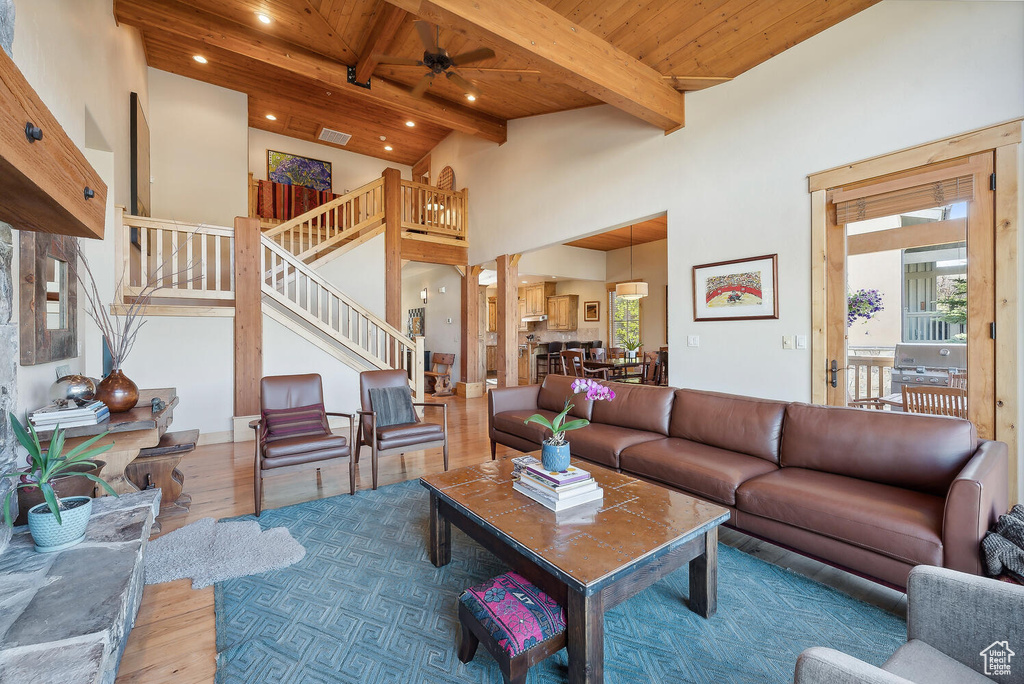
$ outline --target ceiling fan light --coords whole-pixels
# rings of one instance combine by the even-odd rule
[[[644,281],[630,281],[616,284],[615,291],[616,297],[626,300],[634,300],[646,297],[649,294],[648,283]]]

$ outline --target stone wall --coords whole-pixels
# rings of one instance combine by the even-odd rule
[[[0,47],[10,56],[12,56],[12,47],[14,35],[14,31],[15,9],[13,0],[0,0]]]
[[[12,320],[13,306],[13,293],[11,268],[13,252],[13,239],[11,226],[0,222],[0,349],[5,351],[0,357],[0,473],[5,473],[13,466],[16,456],[16,442],[8,418],[8,413],[14,411],[16,406],[18,333],[16,322]],[[0,554],[4,550],[11,536],[11,530],[0,517]],[[0,482],[0,506],[12,485],[9,479],[3,478]]]

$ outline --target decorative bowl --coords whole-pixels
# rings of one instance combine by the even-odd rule
[[[55,382],[50,388],[50,398],[56,401],[64,400],[74,402],[80,406],[95,398],[96,386],[93,380],[83,375],[73,374],[63,377]]]

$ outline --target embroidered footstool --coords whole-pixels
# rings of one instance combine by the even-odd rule
[[[498,663],[506,684],[524,684],[530,667],[565,647],[566,641],[566,624],[564,610],[558,603],[517,573],[509,572],[488,580],[463,592],[459,599],[459,617],[462,635],[458,656],[461,662],[467,663],[473,659],[478,646],[481,642]]]

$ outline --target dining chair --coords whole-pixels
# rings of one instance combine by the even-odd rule
[[[350,494],[355,494],[355,460],[352,456],[352,446],[355,442],[356,416],[350,413],[325,412],[321,376],[317,374],[271,376],[262,378],[260,386],[261,417],[248,424],[255,431],[254,502],[255,516],[261,515],[263,480],[266,475],[316,465],[318,485],[320,481],[320,466],[324,461],[349,457]],[[346,417],[349,422],[349,437],[333,434],[328,423],[328,416]]]
[[[590,360],[599,361],[607,361],[607,350],[599,347],[595,348],[592,347],[589,351],[589,356]]]
[[[660,360],[660,352],[655,351],[653,352],[647,352],[644,354],[640,380],[642,384],[655,385],[660,384],[661,365]]]
[[[560,353],[563,366],[566,375],[579,378],[585,378],[598,377],[605,380],[608,380],[608,369],[604,368],[598,369],[588,369],[585,365],[585,358],[582,350],[567,350]]]
[[[914,386],[908,386],[904,385],[902,389],[903,407],[904,412],[949,416],[967,418],[967,397],[966,390],[952,387]]]
[[[668,385],[668,346],[662,346],[659,351],[660,355],[660,384],[664,386]]]
[[[377,490],[379,457],[441,447],[443,454],[444,471],[448,470],[449,462],[447,405],[443,403],[412,402],[407,371],[398,369],[365,371],[360,373],[360,393],[361,409],[359,415],[355,460],[358,461],[361,446],[369,446],[371,450],[372,488]],[[439,409],[442,414],[442,424],[422,421],[413,407],[421,407],[434,410]]]

